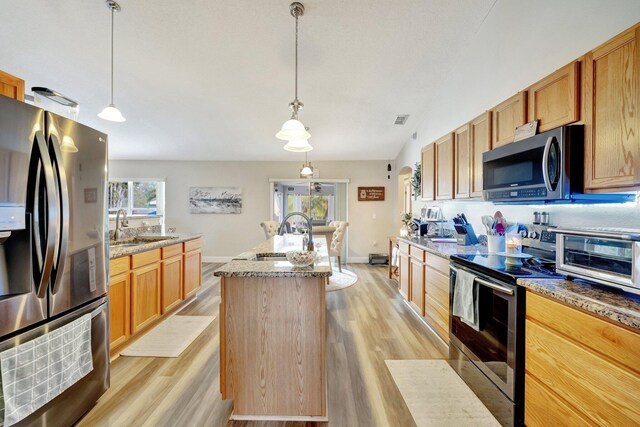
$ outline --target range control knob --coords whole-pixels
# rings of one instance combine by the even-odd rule
[[[528,234],[528,238],[533,239],[537,239],[539,235],[536,231],[530,231]]]

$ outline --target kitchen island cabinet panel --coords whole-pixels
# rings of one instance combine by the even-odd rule
[[[576,122],[580,119],[580,92],[581,88],[580,79],[580,61],[575,61],[560,69],[536,83],[529,88],[527,97],[529,104],[528,110],[529,122],[539,119],[538,133]]]
[[[585,190],[594,192],[605,191],[629,191],[637,188],[640,184],[640,25],[637,25],[592,51],[585,56],[584,101],[585,147]]]
[[[527,95],[526,91],[522,91],[501,103],[492,109],[493,122],[492,129],[493,136],[492,139],[492,147],[496,148],[513,142],[516,128],[527,122]]]
[[[559,398],[554,392],[542,384],[529,374],[525,374],[525,386],[528,396],[525,407],[525,413],[526,423],[528,427],[545,427],[549,426],[560,427],[586,426],[592,424],[586,417]]]

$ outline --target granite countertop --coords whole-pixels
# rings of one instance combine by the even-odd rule
[[[468,246],[457,245],[457,243],[442,243],[434,242],[429,238],[425,236],[420,237],[407,238],[403,237],[397,237],[398,240],[407,242],[426,251],[445,258],[449,260],[451,255],[472,254],[487,254],[487,246],[481,245],[479,244]]]
[[[321,236],[313,238],[315,249],[318,254],[315,262],[309,267],[295,267],[286,260],[257,260],[258,257],[286,257],[286,252],[302,249],[302,235],[286,235],[284,236],[275,236],[260,244],[252,249],[237,256],[231,261],[225,264],[214,272],[214,276],[225,277],[327,277],[331,275],[331,270],[325,238]]]
[[[112,259],[135,254],[191,240],[202,237],[204,234],[150,234],[140,235],[135,238],[121,240],[126,243],[135,243],[137,244],[124,246],[116,245],[109,245],[109,258]],[[159,241],[158,239],[165,237]]]
[[[518,279],[518,284],[536,293],[579,308],[583,310],[640,331],[640,296],[625,292],[582,282],[559,279]]]

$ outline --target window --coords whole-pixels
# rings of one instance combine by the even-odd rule
[[[164,181],[156,180],[110,180],[108,190],[108,198],[109,214],[115,215],[119,209],[124,209],[128,216],[143,215],[154,215],[163,216],[164,212]]]

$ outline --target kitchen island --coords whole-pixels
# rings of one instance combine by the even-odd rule
[[[223,399],[234,399],[234,408],[231,419],[242,420],[328,421],[327,413],[325,285],[331,271],[325,238],[313,238],[318,256],[315,263],[308,267],[295,267],[286,260],[286,252],[302,249],[302,235],[275,236],[216,270],[214,275],[221,277],[220,334],[220,387]]]

